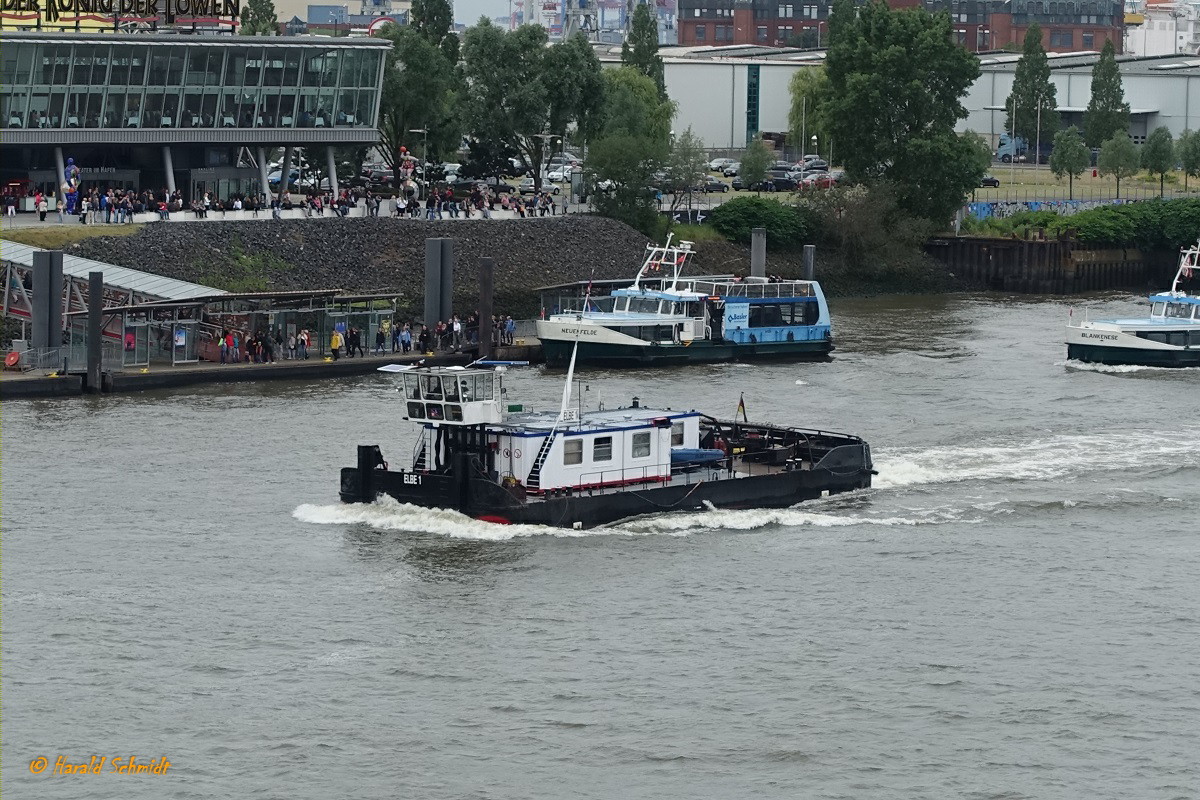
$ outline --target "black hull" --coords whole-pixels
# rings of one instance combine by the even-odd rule
[[[573,349],[578,346],[576,361],[579,365],[614,367],[676,366],[699,363],[717,363],[739,361],[828,361],[834,346],[830,339],[741,344],[699,340],[689,346],[679,345],[657,345],[646,347],[557,340],[542,340],[543,357],[548,367],[565,368],[569,364]]]
[[[583,528],[589,528],[636,516],[671,512],[698,511],[713,507],[724,509],[779,508],[831,494],[870,488],[872,473],[869,464],[853,470],[798,470],[730,479],[717,472],[718,479],[706,481],[704,473],[693,474],[691,484],[635,486],[619,490],[589,490],[526,500],[489,481],[477,478],[465,483],[454,476],[372,469],[364,487],[359,468],[342,469],[340,498],[345,502],[360,502],[386,495],[399,501],[423,507],[452,509],[476,518],[497,522]]]
[[[1091,363],[1115,366],[1129,365],[1134,366],[1178,367],[1200,367],[1200,348],[1170,350],[1110,347],[1099,345],[1068,343],[1068,359]]]

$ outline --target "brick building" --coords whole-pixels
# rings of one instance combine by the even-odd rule
[[[931,11],[945,10],[950,12],[957,41],[971,51],[1001,50],[1007,45],[1020,45],[1029,25],[1036,21],[1043,29],[1043,44],[1049,52],[1069,52],[1101,49],[1105,41],[1112,39],[1119,54],[1123,49],[1124,7],[1118,0],[922,0],[888,0],[893,8],[924,6]],[[678,0],[679,45],[749,45],[782,46],[806,30],[811,31],[809,43],[819,47],[824,45],[828,32],[828,17],[832,3],[825,0]]]

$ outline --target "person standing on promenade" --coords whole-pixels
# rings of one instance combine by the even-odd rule
[[[385,332],[381,326],[377,331],[375,341],[374,355],[385,354],[386,337]]]
[[[331,340],[330,344],[332,357],[335,362],[340,358],[340,350],[343,344],[343,338],[341,333],[335,328],[331,336]]]
[[[228,363],[229,349],[229,333],[228,329],[224,329],[219,341],[220,355],[220,363],[224,364]]]
[[[401,332],[400,337],[401,350],[403,354],[408,354],[412,348],[412,332],[409,324],[405,323]]]
[[[48,209],[48,204],[45,196],[39,192],[36,201],[36,209],[39,214],[39,218],[41,222],[45,221],[46,216]]]
[[[309,333],[306,329],[302,329],[297,337],[297,358],[307,360],[308,358],[308,348],[310,341]]]

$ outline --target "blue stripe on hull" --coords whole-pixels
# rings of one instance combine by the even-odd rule
[[[1171,367],[1200,367],[1200,347],[1184,350],[1152,350],[1132,348],[1108,347],[1098,345],[1068,344],[1068,359],[1092,363],[1116,366],[1125,365]]]
[[[745,345],[697,341],[690,346],[676,345],[651,345],[647,347],[580,342],[577,363],[613,366],[655,366],[752,360],[785,359],[805,360],[826,359],[833,347],[830,340],[759,343]],[[575,342],[558,340],[542,340],[543,354],[548,365],[558,367],[567,366]]]

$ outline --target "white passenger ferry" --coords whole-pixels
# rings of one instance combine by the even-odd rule
[[[818,282],[723,275],[684,278],[683,274],[695,254],[691,242],[681,241],[673,245],[669,236],[666,245],[648,245],[644,261],[631,286],[615,289],[606,297],[595,297],[590,289],[550,309],[547,318],[537,321],[537,333],[547,364],[565,367],[578,343],[578,361],[585,364],[623,366],[661,365],[775,358],[808,359],[826,358],[833,348],[831,321],[827,302]]]
[[[1090,363],[1171,367],[1200,367],[1200,295],[1185,291],[1185,283],[1194,280],[1200,257],[1200,242],[1182,250],[1178,269],[1170,290],[1149,296],[1150,316],[1141,318],[1069,321],[1066,338],[1068,358]]]

